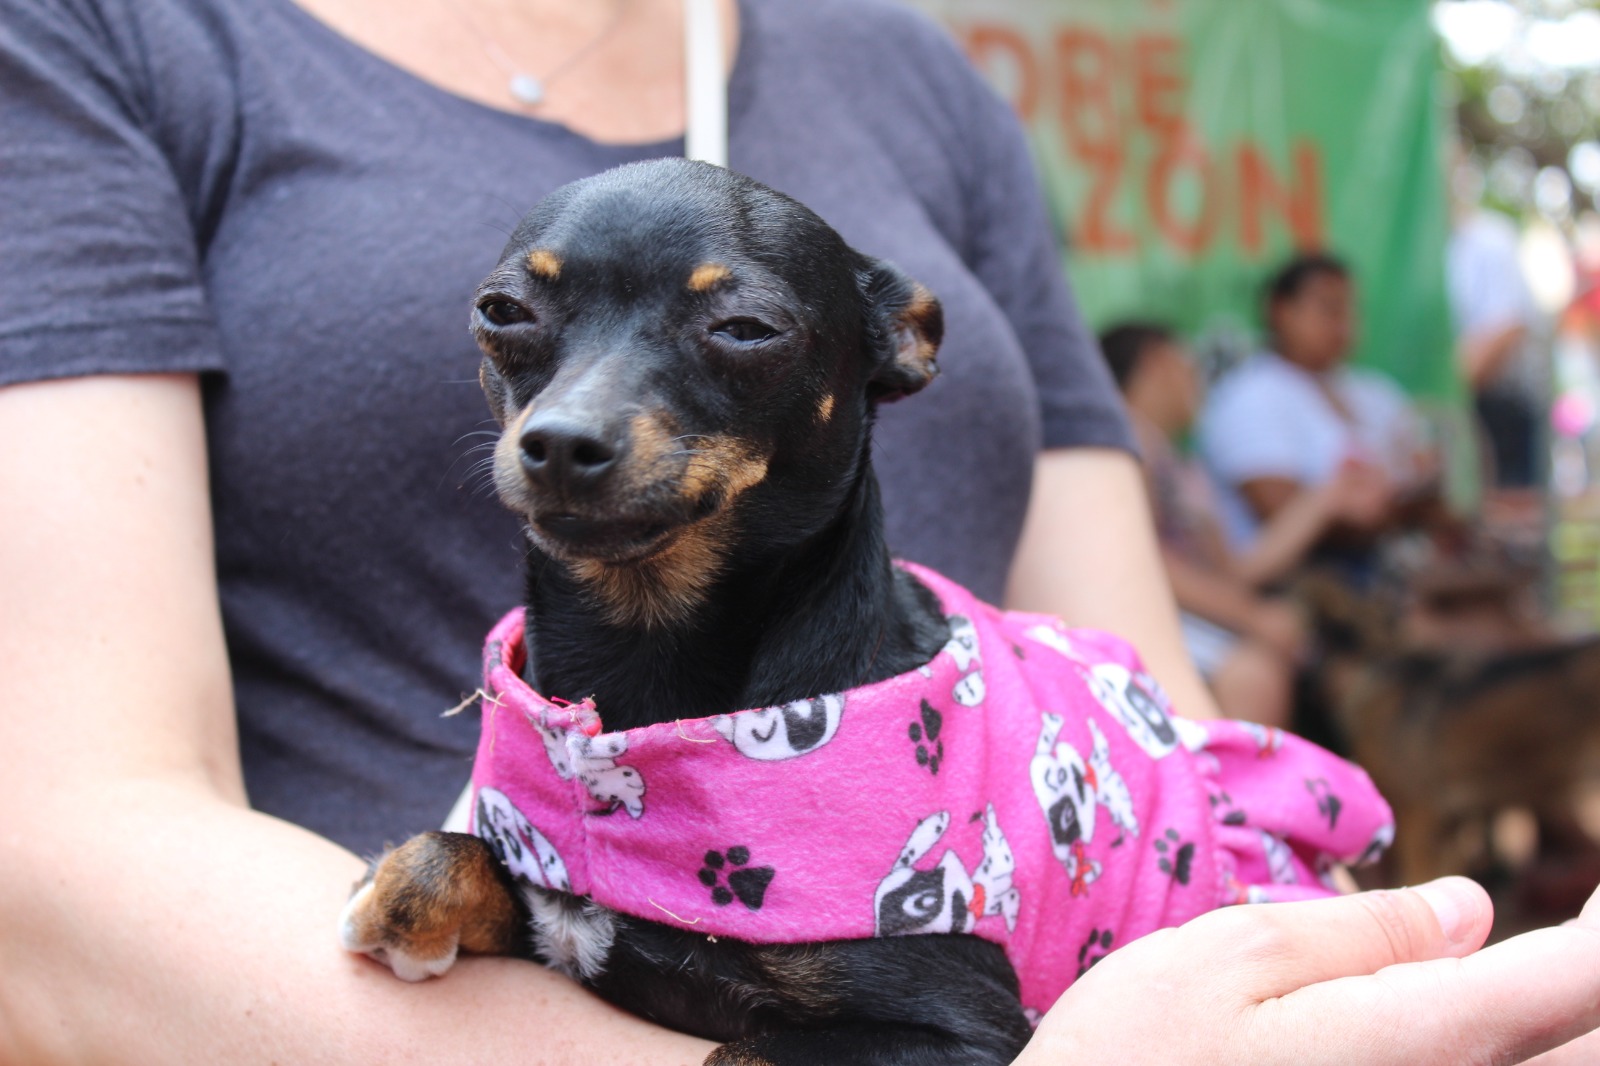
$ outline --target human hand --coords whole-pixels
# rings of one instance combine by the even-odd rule
[[[1260,597],[1251,608],[1245,620],[1244,633],[1294,662],[1302,661],[1307,648],[1307,631],[1304,617],[1298,609],[1283,600]]]
[[[1321,488],[1330,518],[1335,522],[1365,530],[1375,529],[1387,520],[1396,489],[1392,481],[1382,468],[1365,460],[1351,457],[1343,461],[1332,478]]]
[[[1527,933],[1480,951],[1493,917],[1484,890],[1464,878],[1447,878],[1413,889],[1364,893],[1322,900],[1225,908],[1141,939],[1109,955],[1075,984],[1047,1014],[1016,1066],[1104,1061],[1171,1066],[1255,1064],[1413,1066],[1530,1063],[1554,1066],[1600,1061],[1600,894],[1591,898],[1580,917],[1564,926]]]
[[[1438,488],[1441,484],[1445,475],[1444,457],[1437,447],[1425,447],[1418,449],[1412,454],[1408,482],[1413,491],[1426,491]]]

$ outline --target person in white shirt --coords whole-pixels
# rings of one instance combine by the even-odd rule
[[[1517,258],[1517,231],[1509,219],[1488,210],[1463,211],[1453,230],[1446,252],[1448,291],[1457,337],[1457,359],[1463,378],[1473,393],[1477,414],[1493,460],[1493,482],[1502,487],[1526,487],[1536,484],[1543,470],[1539,458],[1541,398],[1546,391],[1545,370],[1529,341],[1539,325],[1539,313]]]
[[[1403,508],[1425,492],[1436,475],[1422,457],[1416,420],[1405,394],[1385,375],[1346,366],[1355,333],[1355,292],[1348,266],[1332,255],[1302,254],[1283,266],[1268,283],[1265,320],[1272,349],[1258,353],[1222,378],[1212,393],[1200,420],[1199,451],[1216,485],[1225,526],[1235,550],[1247,550],[1257,542],[1267,524],[1290,511],[1297,500],[1342,475],[1371,481],[1386,502],[1361,520],[1347,520],[1330,531],[1323,544],[1361,551],[1398,518]]]
[[[1243,553],[1229,549],[1208,477],[1195,460],[1181,454],[1177,443],[1190,433],[1204,396],[1193,361],[1175,332],[1157,322],[1129,321],[1114,325],[1100,335],[1100,346],[1124,399],[1139,445],[1164,568],[1178,606],[1185,646],[1226,716],[1277,726],[1289,725],[1296,667],[1306,651],[1306,632],[1298,608],[1264,591],[1295,570],[1328,529],[1343,521],[1361,522],[1371,509],[1387,505],[1380,484],[1346,470],[1317,489],[1303,494],[1298,505],[1280,514],[1265,537]]]

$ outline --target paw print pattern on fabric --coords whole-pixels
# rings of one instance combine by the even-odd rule
[[[916,745],[915,753],[918,764],[926,767],[936,776],[943,758],[944,750],[940,735],[942,731],[943,715],[925,699],[921,701],[920,720],[910,723],[908,731],[910,740]]]
[[[1081,978],[1091,968],[1108,955],[1114,942],[1114,932],[1110,929],[1091,928],[1088,937],[1078,952],[1078,964],[1077,977]]]
[[[1196,848],[1194,842],[1183,842],[1175,829],[1168,828],[1162,836],[1154,842],[1154,847],[1160,856],[1157,863],[1159,869],[1181,885],[1188,885],[1191,876],[1193,860]]]
[[[740,845],[727,848],[725,852],[711,850],[704,855],[704,864],[698,874],[699,880],[710,889],[711,900],[719,906],[726,906],[736,899],[751,911],[760,910],[765,894],[776,873],[772,866],[749,867],[750,851],[748,847]]]
[[[1339,796],[1333,793],[1329,782],[1324,778],[1305,779],[1305,787],[1315,800],[1318,811],[1327,819],[1330,831],[1336,829],[1338,820],[1343,804]]]
[[[1209,795],[1210,805],[1214,808],[1222,808],[1223,812],[1216,818],[1221,824],[1231,826],[1240,826],[1245,824],[1247,820],[1247,814],[1235,805],[1230,795],[1224,791],[1217,791]]]

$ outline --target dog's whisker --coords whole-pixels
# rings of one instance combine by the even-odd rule
[[[441,487],[456,474],[460,463],[465,460],[473,459],[472,463],[461,477],[461,484],[465,485],[475,481],[480,483],[474,486],[474,491],[483,487],[482,482],[486,474],[492,473],[494,458],[493,450],[495,442],[489,442],[473,446],[454,458],[441,476],[436,488]],[[481,458],[472,458],[480,453],[484,453]]]
[[[470,438],[477,437],[487,437],[497,441],[500,435],[500,430],[481,429],[483,430],[474,430],[463,433],[452,442],[453,445],[457,445]]]

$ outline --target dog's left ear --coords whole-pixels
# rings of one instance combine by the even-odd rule
[[[868,380],[868,396],[875,402],[889,402],[919,391],[938,374],[936,355],[944,332],[942,308],[936,296],[897,267],[885,260],[869,260],[862,276],[862,288],[867,304],[873,364]]]

